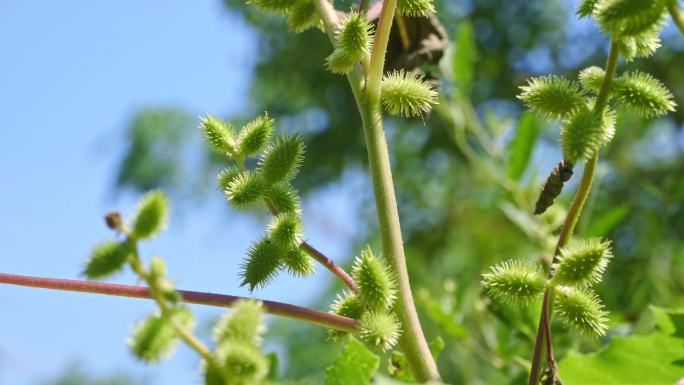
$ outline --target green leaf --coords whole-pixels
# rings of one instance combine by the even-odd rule
[[[267,359],[268,363],[268,373],[266,379],[274,382],[278,379],[279,373],[279,361],[277,353],[273,352],[266,354],[265,359]]]
[[[262,155],[259,161],[259,171],[267,183],[272,184],[288,180],[295,176],[300,166],[303,159],[305,148],[300,136],[295,135],[293,136],[286,136],[277,138],[265,151]]]
[[[454,43],[455,47],[452,59],[452,75],[456,84],[464,96],[470,95],[474,73],[475,60],[477,52],[472,26],[469,22],[465,21],[458,26]]]
[[[584,234],[584,235],[589,237],[604,236],[606,235],[615,228],[629,212],[629,207],[625,205],[621,205],[619,206],[611,207],[606,211],[594,216]]]
[[[360,342],[355,339],[351,338],[340,355],[332,366],[328,367],[326,371],[326,385],[364,385],[369,384],[373,374],[378,368],[380,359]]]
[[[258,117],[243,126],[238,136],[238,145],[239,151],[242,156],[251,156],[262,150],[269,142],[273,133],[275,125],[275,121],[269,117],[265,112],[264,115]]]
[[[289,10],[297,3],[297,0],[250,0],[249,3],[253,4],[257,7],[264,11],[273,13],[282,14],[286,13]]]
[[[105,241],[95,246],[89,257],[82,274],[89,279],[100,279],[108,277],[120,270],[124,265],[131,250],[130,244],[125,242]]]
[[[680,332],[684,321],[681,311],[671,311],[654,307],[650,307],[656,318],[656,330],[646,335],[618,336],[612,336],[606,347],[595,353],[583,354],[572,351],[559,363],[560,372],[565,385],[673,385],[684,376],[683,366],[684,358],[684,334]]]
[[[160,232],[165,227],[168,217],[168,201],[165,194],[160,190],[154,190],[144,195],[137,203],[137,209],[132,220],[131,237],[137,240],[146,239],[152,237]]]
[[[599,0],[582,0],[582,1],[579,6],[576,13],[580,18],[588,17],[592,15],[597,4]]]
[[[516,131],[514,136],[508,147],[509,155],[507,162],[507,173],[509,177],[515,180],[520,180],[529,163],[533,148],[539,134],[539,125],[535,115],[528,113],[524,113],[520,117]]]

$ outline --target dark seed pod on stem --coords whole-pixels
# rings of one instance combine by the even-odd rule
[[[573,175],[573,169],[574,165],[570,162],[563,160],[561,160],[552,171],[550,175],[542,185],[540,195],[537,201],[536,201],[534,214],[539,215],[543,213],[552,205],[554,201],[561,193],[564,183],[568,181]]]

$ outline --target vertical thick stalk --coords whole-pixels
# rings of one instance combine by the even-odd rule
[[[561,249],[567,244],[573,232],[590,191],[593,181],[598,155],[598,149],[593,156],[586,162],[583,174],[562,228],[554,252],[553,262],[556,262]],[[549,287],[544,294],[542,308],[534,349],[528,385],[537,385],[539,376],[539,370],[541,365],[542,345],[546,344],[549,348],[548,356],[550,365],[554,365],[551,347],[550,319],[552,311],[553,291]],[[601,116],[608,102],[611,86],[618,60],[618,42],[612,38],[606,66],[606,73],[593,109],[594,114]],[[553,275],[553,268],[549,274]]]
[[[419,382],[441,379],[437,367],[424,336],[417,314],[410,287],[404,252],[397,205],[389,159],[389,154],[383,124],[380,94],[385,57],[392,23],[396,9],[396,0],[385,0],[379,19],[365,83],[364,75],[359,67],[348,74],[348,79],[362,119],[369,158],[370,167],[384,254],[396,275],[399,291],[395,311],[402,325],[402,335],[400,341],[400,347],[408,362],[415,378]],[[317,0],[316,5],[326,27],[326,31],[334,43],[334,33],[339,23],[336,12],[328,0]]]
[[[389,153],[384,130],[381,103],[381,84],[388,41],[396,7],[396,0],[384,0],[376,31],[363,98],[356,97],[359,104],[367,147],[384,255],[391,265],[396,275],[399,291],[395,311],[402,325],[403,333],[400,342],[400,346],[410,365],[415,378],[420,382],[440,379],[439,373],[424,336],[413,300],[405,258],[398,211],[389,157]],[[355,94],[362,90],[356,89]]]

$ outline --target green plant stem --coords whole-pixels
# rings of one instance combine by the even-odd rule
[[[585,203],[591,189],[598,157],[598,149],[591,158],[586,162],[581,180],[561,230],[554,252],[553,262],[556,262],[561,249],[567,244],[573,232]],[[552,288],[547,288],[544,293],[542,308],[533,354],[528,385],[537,385],[541,363],[542,345],[547,344],[547,359],[551,369],[555,370],[552,347],[550,327],[550,318],[552,313],[553,293]],[[611,39],[610,48],[606,66],[606,73],[593,108],[593,114],[601,116],[609,100],[610,90],[618,60],[618,44],[616,39]],[[554,276],[552,268],[549,277]]]
[[[441,379],[438,370],[422,331],[412,295],[405,259],[398,212],[389,159],[389,154],[383,124],[380,94],[385,57],[390,31],[396,8],[396,0],[385,0],[378,21],[369,65],[365,78],[360,66],[348,74],[348,80],[361,115],[368,152],[372,180],[384,254],[396,275],[399,291],[395,311],[402,325],[402,335],[400,339],[400,347],[406,358],[416,380],[422,382]],[[327,0],[316,0],[317,9],[326,27],[326,31],[334,44],[334,32],[337,28],[339,21],[336,11]]]
[[[147,270],[140,260],[137,248],[135,246],[133,255],[129,259],[129,263],[132,269],[140,278],[144,279],[148,286],[151,296],[156,302],[163,316],[169,320],[181,339],[191,348],[197,352],[206,362],[215,368],[219,368],[223,367],[217,363],[210,349],[189,330],[175,318],[171,308],[164,297],[156,281]],[[222,376],[229,381],[228,375],[221,370]]]
[[[677,0],[669,0],[667,3],[667,7],[670,14],[674,23],[682,34],[684,35],[684,11],[678,6]]]
[[[152,299],[152,294],[147,287],[130,285],[126,285],[66,279],[30,276],[0,273],[0,284],[5,284],[28,287],[42,288],[55,290],[90,293],[133,298]],[[300,320],[328,328],[349,332],[356,331],[357,321],[350,318],[299,306],[273,301],[256,299],[262,303],[266,313]],[[246,298],[244,297],[222,294],[182,290],[177,290],[185,303],[211,306],[224,308],[233,306],[235,302]]]

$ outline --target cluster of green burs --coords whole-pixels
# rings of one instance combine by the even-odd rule
[[[168,279],[164,261],[158,257],[151,257],[148,267],[144,264],[138,253],[138,242],[151,238],[163,230],[168,218],[168,201],[163,192],[156,190],[143,195],[130,221],[124,221],[119,213],[111,213],[106,216],[108,226],[125,236],[123,240],[109,240],[96,245],[87,261],[83,274],[89,279],[104,279],[120,271],[128,264],[139,278],[147,283],[151,295],[158,304],[158,310],[136,323],[128,342],[134,355],[146,362],[155,362],[166,358],[174,351],[179,339],[193,338],[194,319],[192,311],[181,303],[182,297],[174,288],[172,281]],[[212,362],[202,359],[201,368],[207,385],[216,385],[228,383],[242,385],[261,383],[265,384],[271,362],[260,352],[261,336],[265,329],[262,319],[262,305],[259,301],[241,300],[234,304],[234,309],[223,316],[216,322],[213,335],[214,347],[208,354]]]
[[[334,36],[334,51],[324,60],[328,71],[339,74],[347,74],[355,70],[366,72],[368,69],[374,36],[374,26],[363,11],[352,10],[341,19]],[[384,75],[382,79],[381,96],[383,106],[388,114],[411,117],[421,115],[429,111],[437,102],[437,93],[429,83],[416,73],[399,70]],[[290,28],[297,32],[322,24],[313,0],[254,0],[251,2],[263,11],[287,16]],[[432,0],[397,0],[397,15],[422,16],[435,11]]]
[[[590,159],[613,138],[615,132],[616,108],[625,108],[647,118],[663,115],[675,109],[672,95],[659,81],[648,74],[638,71],[623,73],[619,75],[609,74],[603,69],[593,66],[580,71],[578,82],[555,76],[544,76],[531,79],[526,86],[521,87],[520,99],[540,116],[561,120],[560,139],[564,164],[571,165]],[[555,256],[548,279],[544,277],[541,268],[533,263],[517,260],[507,261],[495,266],[482,277],[485,290],[494,299],[520,304],[526,304],[540,297],[547,288],[555,294],[554,308],[563,320],[583,334],[602,335],[608,330],[605,321],[606,314],[597,296],[589,287],[599,281],[611,255],[608,242],[596,238],[572,243]],[[668,0],[584,0],[577,11],[580,17],[593,17],[603,32],[611,37],[614,52],[627,61],[650,56],[660,47],[660,34]]]
[[[246,124],[238,131],[233,130],[229,122],[208,115],[201,120],[202,128],[208,141],[215,150],[227,155],[235,163],[219,173],[217,182],[230,203],[239,208],[262,204],[274,215],[265,234],[252,244],[246,255],[242,270],[243,283],[249,286],[250,290],[267,285],[281,269],[297,276],[305,276],[313,272],[313,263],[303,246],[301,213],[298,195],[290,183],[303,159],[304,147],[299,136],[280,136],[273,139],[275,122],[265,114]],[[332,307],[333,313],[359,320],[358,336],[372,346],[384,351],[395,345],[400,332],[400,327],[392,309],[396,291],[394,278],[384,261],[366,248],[354,262],[351,275],[355,283],[354,289],[339,295]],[[330,329],[331,339],[338,339],[350,334]],[[247,169],[246,158],[258,156],[254,169]]]
[[[523,88],[519,98],[527,104],[531,110],[544,117],[561,119],[562,123],[560,134],[560,139],[564,160],[573,164],[591,157],[602,147],[608,144],[614,136],[616,116],[613,108],[626,108],[648,118],[674,111],[675,105],[672,94],[656,79],[650,75],[639,71],[627,72],[613,78],[607,95],[611,105],[600,107],[601,111],[595,111],[594,105],[606,74],[603,69],[593,66],[580,71],[578,82],[551,75],[533,78]],[[616,42],[621,57],[627,61],[651,56],[660,46],[661,25],[666,11],[666,0],[584,0],[577,13],[582,17],[593,16],[602,30]]]

